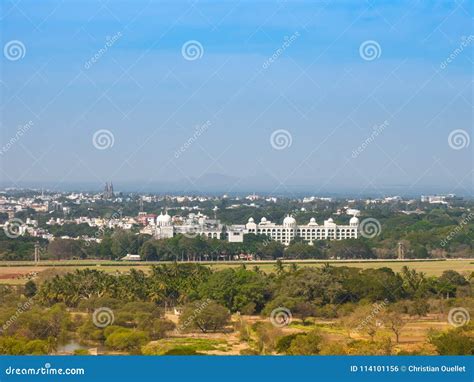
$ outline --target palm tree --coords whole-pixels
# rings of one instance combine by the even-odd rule
[[[284,267],[285,269],[283,262],[279,259],[278,259],[275,264],[275,268],[277,275],[281,276],[284,272]]]

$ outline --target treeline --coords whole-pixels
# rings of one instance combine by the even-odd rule
[[[17,238],[10,238],[6,236],[3,230],[0,230],[0,260],[12,261],[25,260],[32,260],[33,258],[35,243],[39,242],[42,248],[46,248],[48,244],[48,241],[44,239],[40,239],[29,236],[24,236]]]
[[[252,314],[277,306],[295,307],[300,303],[309,303],[320,312],[327,311],[330,316],[330,307],[339,307],[347,303],[357,303],[364,299],[368,301],[383,301],[394,302],[404,300],[417,301],[421,306],[427,298],[448,298],[469,296],[471,292],[471,285],[465,277],[454,271],[446,271],[439,277],[426,277],[423,273],[404,267],[400,274],[388,268],[361,270],[357,268],[324,266],[320,268],[305,267],[299,268],[294,264],[286,266],[281,262],[277,262],[274,273],[265,274],[256,267],[249,271],[245,266],[217,271],[211,271],[208,267],[196,264],[170,264],[153,266],[149,274],[133,269],[124,274],[111,274],[101,271],[88,269],[80,270],[47,280],[40,287],[38,296],[42,302],[48,305],[62,303],[70,307],[76,307],[81,301],[93,298],[111,297],[124,301],[148,301],[164,307],[182,305],[195,300],[209,299],[217,302],[233,312]]]
[[[376,208],[366,212],[369,216],[378,220],[382,228],[380,234],[371,239],[371,246],[375,251],[378,257],[390,257],[394,255],[400,241],[404,246],[408,258],[474,257],[474,213],[471,208],[457,208],[451,209],[438,207],[421,213],[408,215],[399,213],[395,213],[389,210]]]

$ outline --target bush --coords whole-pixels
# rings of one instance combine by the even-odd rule
[[[107,346],[119,351],[138,352],[143,345],[149,341],[148,336],[145,332],[122,328],[122,330],[116,330],[107,336],[105,343]]]
[[[282,336],[282,330],[276,327],[269,323],[263,322],[258,322],[253,325],[253,328],[257,336],[257,341],[258,351],[262,354],[267,354],[271,353],[275,351],[278,339]]]
[[[25,283],[24,290],[24,295],[29,298],[30,298],[36,295],[37,291],[37,287],[34,281],[30,280],[29,281]]]
[[[277,342],[276,347],[276,351],[281,354],[283,354],[287,352],[291,345],[291,343],[295,338],[299,336],[304,335],[303,333],[296,333],[281,337]]]
[[[251,349],[244,349],[240,350],[239,354],[242,355],[259,355],[259,352],[255,350]]]
[[[176,325],[171,321],[166,319],[157,319],[152,322],[151,326],[147,328],[143,326],[142,330],[147,331],[149,334],[151,339],[154,340],[165,338],[167,332],[175,329]]]
[[[429,309],[430,307],[427,301],[423,299],[417,299],[415,300],[409,304],[408,309],[408,314],[411,316],[419,316],[417,317],[425,316],[429,313]]]
[[[181,337],[175,338],[164,339],[152,342],[146,345],[142,349],[142,353],[145,355],[169,355],[173,354],[180,355],[201,354],[208,351],[218,350],[225,351],[227,348],[227,343],[221,340],[190,338],[184,338]]]
[[[89,351],[86,349],[76,349],[73,354],[76,355],[89,355]]]
[[[241,341],[243,341],[247,342],[251,340],[251,327],[247,322],[242,319],[239,320],[239,321],[235,323],[235,328],[239,333],[239,337]]]
[[[26,339],[22,339],[10,337],[0,337],[0,354],[5,355],[46,355],[50,353],[52,349],[50,344],[48,341],[40,340],[35,340],[29,341]]]
[[[78,329],[78,334],[82,341],[86,340],[93,341],[101,341],[105,339],[103,330],[95,326],[93,322],[88,320],[87,319]]]
[[[194,349],[190,347],[182,347],[178,348],[175,348],[168,351],[163,355],[204,355],[204,353],[200,353],[198,352]]]
[[[431,330],[428,336],[429,342],[435,346],[437,351],[441,355],[474,355],[474,338],[467,333],[467,329],[464,327],[460,327],[443,333]],[[473,329],[473,325],[471,325],[470,332]]]
[[[347,353],[350,355],[391,355],[392,351],[392,344],[391,340],[389,336],[382,336],[375,341],[355,340],[349,343]]]
[[[286,354],[295,355],[314,355],[319,354],[322,340],[319,330],[313,330],[305,335],[298,336],[290,342],[291,344]]]

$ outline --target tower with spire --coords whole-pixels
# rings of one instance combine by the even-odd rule
[[[105,199],[109,199],[113,197],[114,195],[113,185],[112,182],[108,183],[109,182],[106,182],[103,194],[103,196]]]

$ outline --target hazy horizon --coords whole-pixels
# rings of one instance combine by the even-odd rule
[[[187,179],[171,183],[155,183],[135,181],[120,182],[113,182],[115,193],[124,193],[182,195],[208,195],[213,196],[227,194],[231,196],[243,196],[255,193],[265,196],[276,196],[292,198],[299,198],[305,196],[352,198],[374,198],[390,196],[396,196],[418,198],[422,195],[443,195],[452,193],[470,200],[474,195],[463,192],[463,189],[457,189],[453,191],[453,187],[438,187],[434,186],[409,188],[405,185],[387,185],[378,187],[377,191],[348,186],[330,187],[321,187],[321,184],[309,185],[286,185],[285,189],[275,184],[266,187],[246,184],[241,180],[228,177],[227,182],[223,181],[218,184],[214,182],[211,186],[208,182],[199,183],[198,187],[193,188]],[[86,192],[97,193],[103,191],[105,184],[100,184],[96,182],[61,182],[60,184],[52,182],[23,182],[15,186],[0,184],[2,190],[8,189],[41,190],[53,192]],[[235,181],[239,181],[240,187],[234,187]]]

